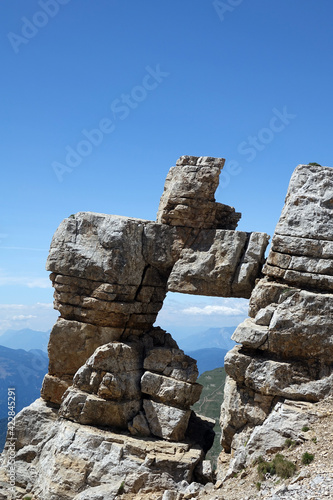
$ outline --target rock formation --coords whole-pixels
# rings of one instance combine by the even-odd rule
[[[16,486],[23,492],[32,492],[36,499],[67,500],[112,499],[122,492],[176,491],[184,498],[195,496],[199,486],[188,484],[195,479],[204,482],[211,480],[211,472],[203,460],[212,442],[212,422],[194,414],[190,407],[200,396],[195,360],[184,354],[170,335],[153,325],[168,290],[201,295],[250,298],[249,317],[236,330],[232,338],[239,344],[226,355],[225,366],[228,375],[221,415],[223,453],[220,458],[219,479],[228,478],[260,455],[282,449],[286,438],[302,440],[302,428],[316,417],[311,404],[332,395],[333,241],[333,170],[326,167],[300,165],[292,176],[284,208],[275,232],[267,261],[260,276],[268,236],[262,233],[244,233],[235,230],[240,216],[233,208],[215,202],[214,195],[224,160],[205,157],[181,157],[168,174],[156,222],[94,213],[79,213],[64,220],[53,237],[47,265],[55,291],[55,306],[61,314],[52,331],[49,346],[49,372],[44,380],[41,399],[19,413],[15,420],[16,454]],[[233,458],[226,469],[226,453]]]
[[[225,387],[225,398],[221,412],[222,444],[225,451],[234,453],[227,476],[249,464],[260,455],[282,449],[286,438],[297,439],[303,426],[311,421],[311,407],[302,402],[316,402],[333,394],[333,334],[332,330],[333,308],[333,216],[333,169],[319,166],[300,165],[296,169],[291,179],[284,207],[276,228],[268,258],[263,270],[264,277],[256,284],[250,299],[249,316],[235,331],[232,338],[239,344],[228,353],[225,359],[225,368],[228,376]],[[220,477],[226,477],[225,468],[221,466]]]
[[[135,434],[151,432],[155,436],[178,441],[184,438],[191,412],[190,407],[199,399],[201,390],[196,381],[198,373],[194,361],[183,353],[169,335],[153,326],[168,289],[181,292],[223,296],[249,296],[261,267],[268,239],[266,234],[240,232],[230,229],[221,229],[223,225],[234,228],[240,216],[234,209],[215,202],[214,194],[224,160],[215,158],[182,157],[169,172],[161,201],[156,222],[92,213],[79,213],[63,221],[54,235],[47,264],[55,290],[55,305],[61,315],[51,333],[49,347],[49,372],[43,383],[42,396],[44,400],[61,406],[59,415],[80,423],[110,426],[128,430]]]
[[[31,491],[37,500],[104,500],[114,498],[122,492],[126,494],[171,490],[164,498],[192,498],[201,487],[192,481],[211,481],[211,471],[203,459],[212,442],[213,422],[194,413],[190,408],[200,396],[201,388],[197,381],[196,362],[180,350],[170,334],[153,325],[168,290],[186,293],[226,297],[250,297],[249,317],[236,330],[232,338],[239,344],[225,357],[225,368],[228,375],[221,415],[223,453],[220,458],[218,477],[224,480],[251,463],[257,456],[282,449],[286,437],[299,441],[302,428],[314,419],[312,404],[332,395],[333,241],[333,170],[327,167],[300,165],[293,174],[282,214],[276,229],[267,261],[262,269],[264,254],[268,241],[267,234],[235,231],[240,215],[233,208],[215,202],[214,196],[224,159],[183,156],[169,172],[155,222],[119,216],[81,212],[64,220],[54,235],[47,264],[55,291],[55,307],[61,314],[51,333],[49,347],[49,371],[44,380],[41,399],[19,413],[15,420],[16,444],[16,485],[24,492]]]
[[[63,220],[53,237],[47,265],[54,288],[55,308],[59,310],[60,316],[51,333],[49,345],[49,370],[44,380],[41,399],[21,412],[16,419],[17,485],[41,500],[93,499],[112,498],[122,489],[126,492],[152,488],[165,489],[182,481],[191,481],[195,476],[205,482],[202,461],[212,443],[214,422],[194,414],[190,408],[200,397],[201,387],[196,381],[198,374],[195,360],[184,354],[169,334],[153,325],[168,290],[197,294],[221,296],[249,297],[261,269],[268,238],[266,234],[235,232],[240,215],[233,208],[215,202],[214,195],[224,160],[219,158],[183,156],[169,171],[156,222],[110,215],[82,212]]]

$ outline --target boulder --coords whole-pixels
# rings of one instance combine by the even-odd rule
[[[171,168],[167,176],[163,193],[161,198],[157,215],[157,222],[174,226],[180,226],[198,228],[218,228],[235,229],[240,218],[241,214],[235,212],[234,208],[219,204],[215,202],[214,194],[218,186],[220,172],[224,165],[225,160],[221,158],[183,156],[177,161],[176,166]]]
[[[146,370],[141,379],[141,389],[143,393],[152,396],[154,400],[165,404],[169,404],[176,407],[187,409],[197,401],[200,399],[202,388],[201,384],[194,384],[181,381],[158,374],[147,371]]]
[[[152,400],[144,399],[143,402],[143,406],[148,424],[152,435],[171,441],[181,441],[185,438],[185,434],[187,429],[189,420],[191,413],[189,409],[185,410],[166,405]]]

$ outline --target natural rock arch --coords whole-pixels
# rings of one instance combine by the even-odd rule
[[[157,216],[157,222],[87,212],[79,213],[63,221],[54,235],[47,264],[55,290],[55,306],[62,314],[51,333],[49,345],[49,372],[44,381],[42,395],[45,400],[60,405],[60,415],[82,424],[103,425],[129,430],[135,435],[152,435],[165,439],[180,441],[185,438],[191,414],[190,407],[200,398],[201,388],[196,382],[197,372],[195,361],[184,354],[170,336],[153,325],[168,290],[194,294],[229,297],[249,297],[260,272],[268,237],[263,233],[248,233],[235,231],[240,215],[234,208],[216,202],[214,197],[224,160],[217,158],[183,156],[171,170],[167,177]]]

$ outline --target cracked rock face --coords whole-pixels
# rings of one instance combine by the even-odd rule
[[[249,463],[256,456],[281,449],[281,437],[274,441],[270,425],[283,428],[282,437],[294,439],[294,434],[286,431],[284,406],[275,406],[278,401],[292,405],[295,401],[316,402],[333,394],[333,332],[332,328],[333,308],[332,282],[333,276],[333,202],[333,168],[300,165],[296,169],[291,179],[284,207],[272,241],[272,247],[263,271],[266,276],[258,282],[251,295],[249,317],[234,332],[232,339],[239,344],[225,357],[225,368],[228,375],[225,388],[225,398],[221,413],[222,444],[226,452],[234,451],[235,455],[228,472],[220,470],[221,477],[232,473]],[[288,418],[295,422],[300,418],[294,406],[288,413]]]
[[[168,287],[170,291],[201,295],[225,297],[240,297],[249,298],[254,286],[255,279],[257,278],[263,262],[264,253],[268,243],[268,236],[264,233],[247,233],[238,231],[222,230],[202,230],[190,248],[183,249],[169,276]]]

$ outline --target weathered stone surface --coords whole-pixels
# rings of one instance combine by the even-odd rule
[[[249,318],[242,323],[237,328],[233,334],[231,338],[233,340],[237,343],[241,344],[245,347],[255,348],[262,347],[265,342],[266,342],[268,333],[268,328],[257,324]]]
[[[70,321],[59,318],[51,331],[48,349],[49,361],[49,374],[58,376],[67,375],[74,375],[75,373],[93,353],[97,347],[120,338],[124,329],[101,327],[75,321]]]
[[[329,167],[323,167],[304,165],[299,165],[295,170],[291,178],[283,210],[275,232],[276,234],[318,240],[333,241],[333,220],[332,216],[333,200],[333,169]]]
[[[150,436],[150,431],[147,420],[144,413],[140,412],[134,417],[133,421],[128,424],[128,428],[131,434],[135,436]]]
[[[264,270],[265,274],[270,277],[275,279],[282,280],[286,283],[295,286],[300,286],[309,289],[316,289],[322,291],[333,292],[333,276],[313,273],[314,272],[308,272],[300,271],[292,269],[285,269],[281,267],[275,266],[270,265],[270,261],[265,265]],[[333,263],[333,261],[329,264],[330,265]],[[290,263],[293,265],[293,262]],[[310,263],[309,266],[310,269]]]
[[[164,330],[159,327],[153,327],[152,329],[145,333],[145,335],[140,339],[145,349],[147,359],[149,357],[152,350],[156,348],[165,348],[167,352],[170,349],[172,353],[175,349],[181,353],[184,352],[179,350],[177,342],[173,339],[171,335]],[[166,354],[167,360],[169,356]]]
[[[51,277],[55,291],[55,307],[60,311],[62,318],[91,324],[100,327],[107,327],[117,329],[120,335],[127,329],[149,330],[154,322],[164,300],[168,275],[187,235],[182,231],[167,227],[162,231],[158,224],[143,220],[85,212],[81,212],[63,221],[54,235],[46,268],[52,272]],[[155,266],[159,263],[160,272]],[[161,242],[162,236],[164,240],[163,246]]]
[[[111,342],[111,343],[98,347],[92,355],[86,362],[86,365],[94,370],[109,372],[113,372],[117,374],[124,372],[130,372],[140,370],[142,369],[142,357],[139,345],[131,343],[115,342]]]
[[[330,366],[333,354],[333,333],[332,329],[333,307],[333,294],[321,294],[305,291],[295,291],[276,307],[269,326],[268,334],[269,350],[284,359],[292,358],[317,360]]]
[[[202,388],[201,384],[193,384],[181,381],[168,377],[147,371],[146,370],[141,380],[141,389],[143,393],[152,396],[156,401],[181,408],[187,409],[197,401],[200,399]]]
[[[131,400],[107,400],[93,394],[89,394],[74,387],[70,387],[65,393],[58,414],[67,419],[86,425],[93,425],[109,427],[114,427],[122,429],[127,429],[128,423],[139,411],[141,407],[141,399]]]
[[[180,226],[199,228],[218,228],[235,229],[241,215],[236,213],[233,208],[220,204],[215,203],[214,195],[218,185],[220,172],[224,165],[225,160],[221,158],[199,157],[183,156],[177,162],[176,166],[172,167],[167,176],[163,194],[161,198],[157,218],[158,223]]]
[[[180,257],[174,266],[168,280],[168,290],[176,292],[214,296],[233,297],[249,297],[254,286],[254,282],[258,275],[259,268],[268,242],[268,236],[264,233],[249,233],[224,230],[206,230],[201,232],[190,248],[186,248],[181,252]]]
[[[332,329],[333,307],[333,294],[327,294],[310,292],[303,290],[287,289],[285,293],[281,293],[277,303],[273,303],[260,310],[254,319],[246,319],[235,331],[232,338],[235,342],[242,344],[244,347],[264,350],[268,350],[283,359],[306,359],[317,360],[330,365],[333,353],[333,334]]]
[[[242,297],[250,297],[252,291],[254,287],[255,281],[259,274],[261,268],[264,262],[264,254],[269,241],[269,236],[265,233],[251,232],[248,237],[247,245],[244,250],[239,264],[232,282],[232,292],[229,296]]]
[[[332,368],[321,366],[314,362],[308,359],[307,362],[301,361],[296,361],[295,359],[280,361],[268,358],[267,350],[264,355],[241,352],[238,345],[225,356],[225,369],[228,375],[241,384],[259,393],[272,396],[281,396],[291,399],[309,401],[318,401],[332,394],[333,389],[330,385],[333,379]]]
[[[197,479],[199,479],[201,484],[205,484],[209,482],[213,482],[213,472],[212,465],[210,461],[211,460],[204,460],[196,469],[196,475]]]
[[[174,349],[160,347],[149,350],[144,360],[144,369],[149,371],[156,372],[174,379],[186,382],[195,383],[199,374],[195,360],[189,356],[185,355],[182,350],[173,348]]]
[[[233,473],[245,467],[250,464],[260,456],[276,453],[284,449],[285,445],[286,439],[291,439],[294,443],[299,444],[305,440],[304,432],[302,430],[305,426],[309,427],[318,417],[311,403],[287,401],[283,403],[277,403],[273,410],[262,425],[255,427],[244,446],[239,446],[230,465],[230,468],[226,475]]]
[[[62,378],[57,377],[52,375],[46,374],[44,378],[41,391],[41,395],[45,401],[54,403],[55,404],[60,405],[62,397],[65,392],[72,384],[72,376],[65,376]]]
[[[106,500],[104,499],[112,500],[116,499],[119,491],[122,491],[122,481],[119,479],[118,481],[111,484],[103,484],[99,486],[93,487],[80,493],[74,497],[74,500]]]
[[[173,441],[180,441],[184,439],[188,424],[191,412],[191,410],[184,410],[150,400],[146,399],[143,402],[143,406],[150,430],[153,435],[161,438]]]
[[[266,308],[271,306],[272,304],[279,303],[280,299],[283,300],[290,294],[294,293],[294,291],[298,289],[294,288],[286,287],[286,285],[272,281],[266,277],[258,281],[252,292],[249,303],[249,316],[254,319],[260,311],[261,315],[261,311]]]
[[[332,220],[333,198],[333,172],[332,168],[300,165],[296,169],[291,179],[284,207],[273,238],[272,247],[264,271],[267,276],[304,288],[328,291],[333,291],[333,224]]]
[[[222,230],[206,230],[200,232],[194,244],[189,248],[184,249],[181,253],[180,258],[174,266],[168,281],[168,290],[187,293],[206,295],[229,296],[233,279],[247,241],[247,233]]]
[[[78,424],[67,420],[58,419],[56,410],[48,407],[42,400],[38,400],[18,414],[15,421],[16,451],[23,453],[25,448],[33,446],[36,453],[35,458],[29,463],[17,460],[16,464],[22,487],[28,489],[34,497],[43,500],[101,499],[106,500],[117,491],[122,483],[125,495],[139,491],[146,491],[170,489],[176,490],[179,482],[192,480],[194,470],[204,454],[198,447],[193,448],[190,443],[171,443],[151,438],[142,439]],[[7,455],[3,457],[6,466]]]
[[[142,253],[142,240],[143,228],[145,221],[138,219],[132,219],[125,217],[85,212],[80,212],[62,221],[52,240],[49,256],[47,262],[47,270],[59,274],[81,278],[88,280],[136,286],[140,285],[145,265]]]
[[[275,233],[272,242],[272,250],[284,254],[288,254],[294,256],[302,256],[314,258],[333,259],[333,241],[328,240],[316,239],[302,237],[282,235]]]
[[[140,382],[143,371],[142,367],[143,363],[142,354],[135,344],[113,342],[108,344],[98,347],[94,353],[76,373],[73,380],[73,386],[67,390],[63,397],[59,414],[64,417],[82,424],[91,424],[115,427],[126,429],[130,420],[138,413],[142,406]]]
[[[255,393],[256,392],[245,387],[238,386],[235,380],[228,375],[226,378],[224,393],[224,401],[221,410],[220,424],[222,432],[221,439],[221,443],[225,451],[230,452],[232,447],[236,447],[233,441],[235,434],[239,429],[247,431],[249,427],[252,428],[263,423],[271,409],[271,405],[273,400],[273,396]]]

